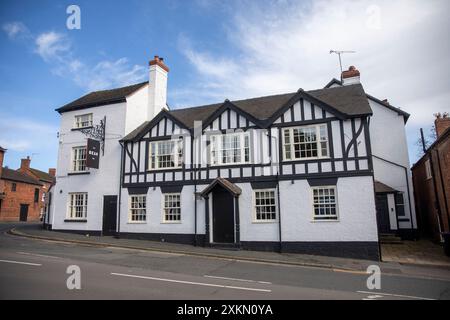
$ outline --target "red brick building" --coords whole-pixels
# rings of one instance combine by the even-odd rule
[[[49,187],[53,184],[54,180],[50,175],[36,169],[30,168],[30,158],[23,159],[20,170],[13,170],[3,166],[3,161],[6,150],[0,147],[0,221],[39,221],[41,215],[44,211],[45,201],[45,195]],[[50,171],[54,174],[54,170]]]
[[[450,117],[446,114],[442,115],[438,114],[436,118],[435,123],[437,138],[435,142],[427,149],[424,155],[412,168],[413,180],[415,195],[417,216],[420,230],[423,236],[430,237],[436,241],[441,241],[441,232],[450,232],[450,127]]]

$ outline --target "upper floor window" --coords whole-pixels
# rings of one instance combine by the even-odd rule
[[[73,147],[72,152],[72,166],[71,168],[73,172],[79,172],[86,171],[86,155],[87,149],[84,145],[80,147]]]
[[[312,188],[313,198],[313,220],[337,220],[338,218],[337,199],[335,186],[325,186],[321,187],[316,187]]]
[[[327,124],[316,125],[299,127],[283,128],[283,152],[284,160],[312,159],[317,158],[324,158],[329,157],[329,152],[327,128]]]
[[[16,183],[12,183],[11,187],[11,191],[14,192],[16,192],[17,188],[17,184]]]
[[[215,165],[236,164],[242,164],[250,162],[250,136],[248,132],[242,132],[238,133],[232,133],[221,135],[215,135],[211,136],[211,164]]]
[[[151,142],[150,145],[150,152],[149,150],[150,159],[149,163],[150,169],[161,169],[178,168],[182,166],[183,160],[183,141],[181,138],[177,140],[170,140]]]
[[[93,125],[93,115],[94,114],[91,113],[87,114],[79,115],[75,116],[75,121],[74,128],[81,128],[92,127]]]
[[[432,178],[431,170],[431,166],[430,161],[429,159],[425,161],[425,165],[426,177],[427,180]]]
[[[40,202],[39,201],[39,188],[35,188],[34,195],[34,203]]]
[[[86,193],[70,193],[69,196],[68,212],[67,217],[70,219],[86,219],[87,215],[87,210],[88,194]]]

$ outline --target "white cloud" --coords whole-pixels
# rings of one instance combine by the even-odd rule
[[[29,31],[27,27],[21,22],[11,22],[3,24],[2,28],[3,30],[7,35],[10,39],[15,39],[23,36],[27,36],[29,35]]]
[[[65,35],[61,33],[52,31],[43,33],[38,36],[35,41],[36,47],[36,53],[40,55],[46,62],[56,59],[61,61],[71,48],[71,44]]]
[[[343,66],[355,65],[361,72],[362,83],[368,92],[380,98],[388,98],[391,103],[410,113],[409,127],[427,126],[433,122],[433,112],[449,110],[450,106],[446,100],[450,93],[450,45],[447,32],[450,28],[450,21],[444,13],[450,11],[450,3],[444,0],[422,1],[417,0],[381,1],[320,0],[309,2],[288,1],[256,2],[235,2],[228,12],[230,19],[224,19],[224,29],[230,50],[218,54],[202,49],[202,43],[193,43],[185,33],[180,35],[179,48],[195,70],[190,86],[176,91],[176,105],[187,105],[219,101],[228,98],[232,99],[295,91],[299,88],[314,89],[322,87],[333,77],[339,78],[338,56],[328,54],[330,50],[356,50],[355,54],[343,55]],[[414,132],[409,130],[411,141]]]

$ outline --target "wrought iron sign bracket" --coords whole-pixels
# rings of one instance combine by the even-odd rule
[[[100,119],[100,124],[94,126],[90,128],[80,130],[83,134],[89,137],[97,140],[100,141],[101,148],[102,152],[102,155],[104,155],[105,138],[106,120],[106,115],[101,121]]]

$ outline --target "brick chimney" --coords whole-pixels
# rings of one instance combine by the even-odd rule
[[[30,164],[31,160],[29,156],[26,157],[28,158],[22,159],[21,160],[21,165],[19,171],[24,173],[28,172],[30,168]]]
[[[169,69],[165,64],[163,58],[155,55],[153,60],[149,61],[149,92],[148,96],[149,102],[149,112],[148,116],[150,121],[155,116],[163,109],[167,109],[167,81]]]
[[[48,174],[53,177],[57,176],[56,175],[56,169],[54,168],[49,168],[48,170]]]
[[[355,66],[350,66],[348,70],[342,72],[342,81],[343,85],[347,85],[358,84],[360,83],[360,73],[356,68]]]
[[[440,113],[435,114],[436,119],[435,120],[435,127],[437,138],[439,138],[446,130],[450,128],[450,119],[449,114],[445,112],[445,113],[442,114]]]

